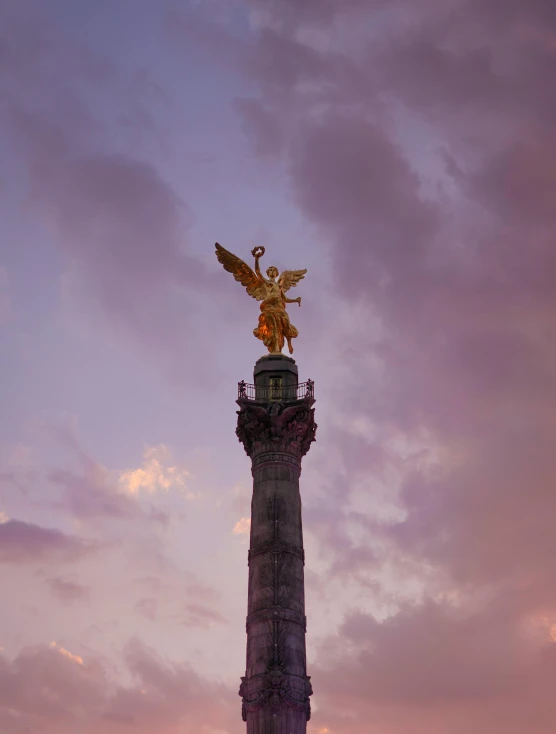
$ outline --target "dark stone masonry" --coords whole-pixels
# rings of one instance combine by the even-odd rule
[[[304,579],[304,558],[299,480],[302,459],[315,439],[316,425],[314,421],[314,390],[312,381],[299,385],[297,367],[293,359],[281,354],[269,354],[257,361],[254,371],[254,385],[239,384],[237,435],[252,461],[253,486],[249,564],[246,672],[240,687],[243,720],[247,722],[247,734],[305,734],[310,712],[311,683],[306,669]]]

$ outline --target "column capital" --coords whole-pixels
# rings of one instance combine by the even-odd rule
[[[309,397],[293,402],[284,403],[278,402],[262,403],[243,398],[238,399],[239,411],[236,432],[238,439],[243,445],[248,456],[259,463],[258,457],[265,454],[285,454],[301,459],[308,451],[315,438],[317,426],[314,419],[314,399]],[[282,461],[279,457],[269,461]]]

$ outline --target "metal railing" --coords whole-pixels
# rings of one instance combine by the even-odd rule
[[[304,398],[314,398],[314,383],[311,379],[306,382],[295,385],[272,385],[268,387],[263,387],[245,383],[244,381],[238,382],[238,398],[262,402],[279,401],[286,402],[300,400]]]

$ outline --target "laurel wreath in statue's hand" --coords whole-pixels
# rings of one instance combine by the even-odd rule
[[[265,254],[265,248],[262,246],[256,246],[252,251],[251,255],[257,259],[261,257]]]

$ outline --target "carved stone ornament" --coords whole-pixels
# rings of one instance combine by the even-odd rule
[[[299,699],[294,692],[288,677],[280,665],[274,665],[269,668],[262,681],[262,685],[254,699],[248,699],[248,683],[246,677],[242,678],[239,693],[242,698],[242,719],[247,722],[247,713],[256,711],[267,706],[275,713],[284,707],[305,713],[306,721],[310,721],[311,711],[309,696],[313,693],[309,675],[305,679],[303,700]]]
[[[300,457],[304,456],[308,451],[312,442],[315,441],[316,425],[311,401],[302,402],[283,408],[277,413],[274,404],[267,410],[263,406],[257,405],[243,404],[238,413],[238,424],[236,430],[236,434],[242,443],[247,454],[252,457],[254,453],[258,453],[262,450],[269,451],[289,451]]]

